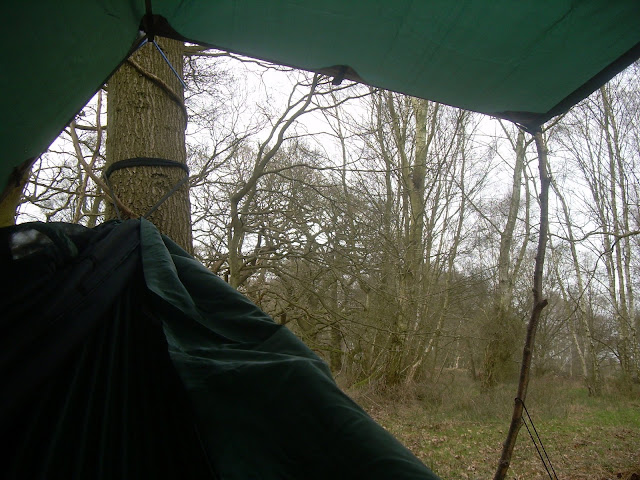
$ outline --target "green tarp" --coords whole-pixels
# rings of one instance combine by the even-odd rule
[[[89,229],[77,225],[32,223],[0,229],[0,268],[9,282],[0,301],[0,377],[3,393],[0,397],[0,430],[5,441],[0,453],[0,477],[6,479],[55,478],[157,478],[245,480],[430,479],[438,478],[337,388],[325,363],[283,326],[278,325],[250,301],[197,262],[145,220],[127,220]]]
[[[244,54],[308,70],[346,76],[373,85],[513,120],[532,129],[578,102],[640,56],[640,2],[636,0],[490,0],[421,0],[313,0],[284,1],[280,0],[150,0],[156,31]],[[146,9],[145,0],[68,0],[57,2],[43,1],[8,2],[3,9],[0,99],[3,122],[0,132],[3,154],[0,163],[0,190],[4,189],[10,172],[25,161],[40,154],[125,57],[137,38]]]

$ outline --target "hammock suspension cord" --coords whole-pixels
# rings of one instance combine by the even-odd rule
[[[558,477],[541,439],[530,415],[523,400],[516,397],[516,401],[521,403],[526,414],[527,421],[523,415],[522,421],[526,428],[533,443],[549,477],[552,480],[558,480]],[[533,434],[533,433],[535,433],[535,439]],[[529,426],[530,423],[531,429]]]

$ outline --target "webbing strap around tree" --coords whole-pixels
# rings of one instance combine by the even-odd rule
[[[154,157],[136,157],[134,158],[126,159],[115,162],[109,166],[103,175],[111,194],[118,219],[121,220],[121,216],[109,178],[113,172],[122,169],[143,166],[174,167],[180,168],[188,174],[174,185],[149,211],[142,216],[148,219],[150,215],[158,209],[163,203],[189,180],[189,169],[187,165],[183,163],[166,159]]]
[[[176,167],[184,170],[189,175],[189,169],[187,165],[183,163],[166,159],[154,157],[134,157],[136,158],[125,159],[112,163],[104,173],[105,178],[109,178],[113,172],[121,169],[142,166]]]

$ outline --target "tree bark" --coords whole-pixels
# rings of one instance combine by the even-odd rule
[[[15,219],[22,195],[25,187],[29,179],[32,167],[36,159],[29,159],[21,165],[15,168],[11,174],[4,190],[0,195],[0,227],[5,227],[15,224]]]
[[[117,161],[138,157],[160,158],[186,164],[185,131],[187,121],[182,84],[153,44],[147,43],[126,62],[121,67],[109,81],[107,120],[109,127],[106,144],[106,169]],[[144,215],[187,174],[181,168],[158,166],[137,166],[114,171],[108,180],[114,193],[136,216]],[[149,218],[160,230],[189,252],[192,252],[192,240],[188,184],[185,184],[165,201]],[[158,38],[158,43],[175,69],[182,75],[182,42]],[[116,210],[110,204],[106,210],[106,219],[116,218]]]

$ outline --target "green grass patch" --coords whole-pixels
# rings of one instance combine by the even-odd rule
[[[488,479],[493,477],[510,421],[516,388],[515,384],[501,386],[490,391],[483,391],[472,381],[461,376],[452,378],[448,383],[418,390],[411,396],[405,395],[403,404],[394,403],[382,397],[363,399],[354,391],[355,398],[364,404],[376,419],[444,479]],[[563,379],[533,379],[530,385],[527,406],[559,478],[564,480],[611,479],[630,479],[634,473],[640,476],[640,398],[607,392],[599,397],[590,397],[580,385]],[[508,476],[509,479],[540,479],[549,478],[524,426],[520,431]]]

